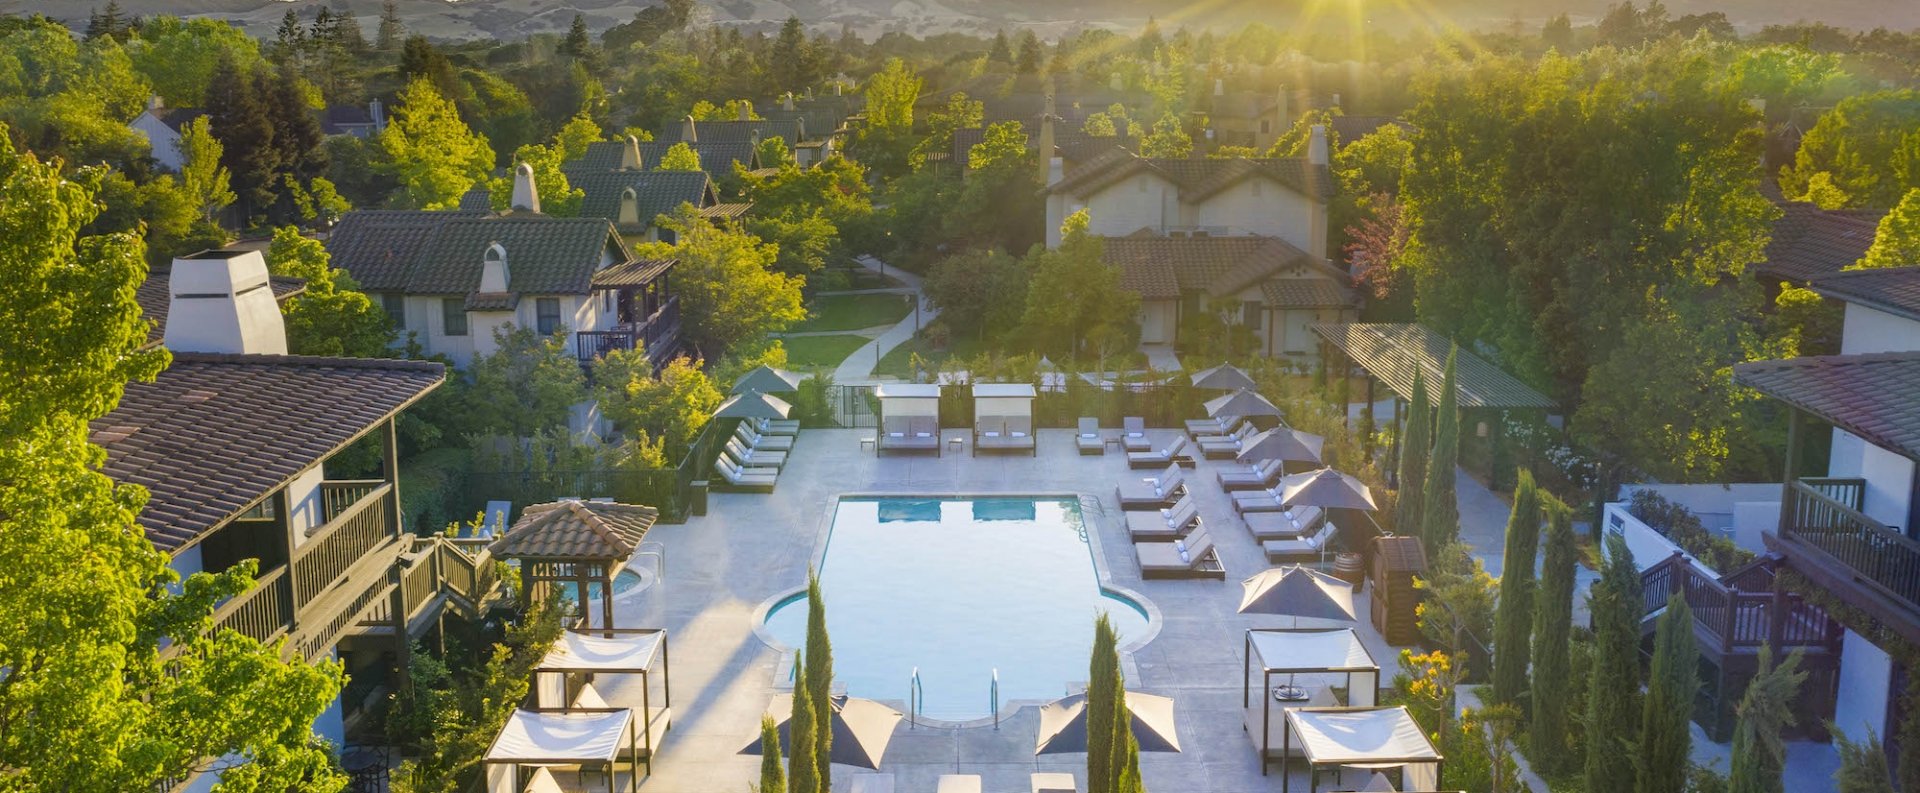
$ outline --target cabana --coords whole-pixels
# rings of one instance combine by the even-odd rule
[[[603,773],[606,793],[615,792],[615,766],[625,748],[627,757],[634,756],[633,712],[626,708],[594,708],[565,711],[516,709],[490,747],[483,759],[487,793],[520,793],[535,776],[538,768],[552,766],[573,766],[583,775],[590,770]],[[637,791],[637,776],[629,760],[629,791]],[[584,778],[579,787],[585,791]]]
[[[1037,447],[1033,432],[1032,403],[1037,393],[1031,384],[983,384],[972,385],[975,408],[974,444],[973,452],[976,456],[980,450],[1024,450],[1037,456]]]
[[[931,384],[883,384],[876,387],[874,392],[881,404],[880,418],[881,424],[876,447],[877,452],[895,450],[918,451],[932,450],[939,454],[942,440],[939,419],[940,386]]]
[[[1284,713],[1303,706],[1339,705],[1330,678],[1343,677],[1346,689],[1345,706],[1370,707],[1377,703],[1380,669],[1353,628],[1333,629],[1254,629],[1246,631],[1243,679],[1243,718],[1247,733],[1261,756],[1263,776],[1270,761],[1287,759]],[[1303,674],[1328,684],[1317,687],[1307,699],[1294,701],[1276,700],[1277,694],[1296,687],[1275,685],[1276,676],[1285,676],[1287,683]],[[1254,696],[1255,685],[1261,693]]]
[[[523,609],[552,594],[555,588],[572,585],[584,625],[593,623],[588,608],[591,583],[598,583],[603,594],[601,627],[612,627],[614,618],[612,584],[659,516],[654,507],[595,501],[563,500],[527,507],[511,528],[488,548],[495,557],[518,563],[523,584],[520,588]]]
[[[1402,790],[1437,790],[1442,776],[1443,758],[1404,707],[1290,708],[1285,715],[1286,747],[1296,747],[1309,766],[1310,793],[1317,793],[1320,772],[1330,769],[1400,770]],[[1290,780],[1283,775],[1282,792],[1288,793]]]
[[[541,708],[605,707],[588,681],[599,675],[637,675],[640,679],[640,702],[637,747],[630,760],[645,764],[650,774],[651,760],[660,737],[672,726],[667,633],[659,629],[599,629],[587,633],[564,631],[534,671],[535,705]]]

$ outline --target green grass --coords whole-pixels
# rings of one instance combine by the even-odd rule
[[[909,296],[893,294],[869,294],[865,295],[840,295],[817,298],[809,308],[810,318],[790,328],[788,332],[812,332],[857,330],[896,323],[911,312],[912,304]]]
[[[782,339],[782,343],[787,352],[789,368],[804,371],[820,368],[831,369],[836,367],[854,351],[865,345],[870,340],[856,335],[832,335],[791,338]]]
[[[953,356],[968,357],[975,356],[989,348],[989,343],[969,338],[950,339],[946,350],[934,351],[929,341],[921,336],[916,336],[885,354],[875,369],[875,375],[889,375],[905,379],[913,375],[911,368],[911,356],[916,353],[927,362],[929,368],[935,370],[948,358]]]

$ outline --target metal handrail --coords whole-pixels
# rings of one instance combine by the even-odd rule
[[[908,701],[909,707],[909,717],[910,729],[917,727],[917,716],[923,706],[924,698],[924,692],[920,674],[917,666],[912,669],[910,680]]]
[[[990,706],[993,714],[995,731],[999,729],[1000,721],[1000,686],[996,667],[992,672],[992,676],[990,688]]]

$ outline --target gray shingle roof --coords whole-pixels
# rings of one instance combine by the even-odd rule
[[[623,561],[633,553],[658,517],[658,510],[652,507],[602,502],[563,501],[526,507],[516,523],[489,548],[496,557],[531,559],[615,559]]]
[[[1822,295],[1920,321],[1920,265],[1903,267],[1850,270],[1817,277],[1809,281],[1809,288]]]
[[[1878,354],[1823,356],[1741,363],[1734,367],[1734,381],[1800,408],[1875,445],[1920,460],[1920,401],[1913,396],[1920,393],[1920,352]]]
[[[135,297],[145,318],[152,321],[146,345],[151,347],[162,343],[170,308],[171,296],[169,287],[170,269],[170,265],[153,268],[138,289]],[[269,281],[276,300],[283,303],[304,291],[306,282],[302,279],[278,276],[270,276]]]
[[[333,266],[347,270],[366,292],[405,292],[415,262],[429,246],[442,225],[452,219],[485,217],[488,213],[477,211],[447,212],[361,210],[347,213],[338,223],[329,236],[326,245]]]
[[[700,158],[702,169],[710,175],[721,174],[731,174],[736,163],[751,169],[758,167],[757,151],[750,142],[702,142],[688,144]],[[673,142],[641,142],[640,147],[644,166],[649,169],[656,168],[668,149],[672,147]]]
[[[1444,380],[1445,363],[1451,346],[1449,340],[1422,325],[1391,323],[1313,323],[1308,326],[1404,399],[1411,399],[1414,374],[1417,366],[1431,397]],[[1461,348],[1456,363],[1456,397],[1459,408],[1532,409],[1553,409],[1553,401],[1490,362]]]
[[[569,175],[569,184],[585,192],[580,211],[583,217],[601,218],[619,225],[622,232],[638,232],[652,226],[655,217],[678,208],[683,203],[690,203],[699,209],[714,204],[711,181],[705,172],[636,171],[577,172]],[[635,191],[639,222],[637,226],[620,225],[620,211],[621,195],[630,188]]]
[[[1279,238],[1260,236],[1185,238],[1137,236],[1104,240],[1105,262],[1122,267],[1121,286],[1141,294],[1144,299],[1177,299],[1186,291],[1200,291],[1215,297],[1230,295],[1293,267],[1324,268],[1305,253]]]
[[[700,143],[751,143],[777,136],[791,144],[802,140],[799,122],[792,120],[766,120],[749,121],[695,121],[695,136]],[[684,125],[684,121],[664,125],[655,138],[656,142],[670,145],[683,139]]]
[[[170,553],[186,546],[370,430],[441,383],[445,369],[436,362],[282,356],[175,353],[172,365],[152,383],[129,383],[118,408],[92,423],[92,439],[107,450],[104,472],[117,482],[143,485],[151,496],[139,520],[153,544]]]
[[[1350,307],[1355,303],[1353,291],[1330,278],[1278,278],[1269,280],[1262,284],[1262,293],[1268,305],[1277,308],[1317,308]]]
[[[619,170],[622,166],[624,150],[628,144],[624,141],[601,141],[589,144],[586,150],[581,157],[563,164],[563,170],[570,172],[575,171],[590,172]],[[569,173],[570,180],[573,174]]]
[[[1057,124],[1055,134],[1055,155],[1062,157],[1069,167],[1116,150],[1134,151],[1137,142],[1123,134],[1106,137],[1095,137],[1076,127]],[[971,148],[985,140],[985,129],[981,127],[969,127],[955,130],[951,158],[962,171],[969,167]],[[1037,133],[1035,129],[1025,128],[1029,148],[1037,147]]]
[[[403,291],[410,294],[466,295],[479,289],[484,253],[497,241],[506,251],[510,291],[521,294],[584,294],[590,291],[593,274],[601,268],[604,253],[610,246],[617,249],[614,264],[632,259],[610,223],[601,218],[556,218],[534,215],[512,215],[495,217],[451,220],[445,223],[421,255]]]
[[[1182,201],[1199,201],[1247,178],[1264,175],[1308,197],[1324,198],[1333,194],[1333,183],[1328,167],[1310,164],[1303,159],[1237,158],[1177,159],[1144,157],[1123,152],[1094,158],[1064,176],[1063,180],[1049,188],[1051,192],[1088,195],[1108,185],[1137,173],[1153,173],[1177,185]]]

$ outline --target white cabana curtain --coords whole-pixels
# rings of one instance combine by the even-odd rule
[[[520,765],[572,764],[611,766],[627,741],[634,714],[628,709],[593,712],[545,712],[520,709],[515,711],[489,749],[485,758],[489,793],[521,793],[515,789]]]
[[[977,418],[997,417],[1004,418],[1032,418],[1032,401],[1036,395],[1035,389],[1029,384],[975,384],[972,389],[975,400],[975,414]]]
[[[1380,678],[1379,667],[1356,632],[1351,629],[1313,631],[1251,631],[1249,635],[1256,658],[1256,671],[1284,670],[1310,676],[1321,672],[1344,674],[1348,679],[1347,704],[1356,707],[1376,705]]]

